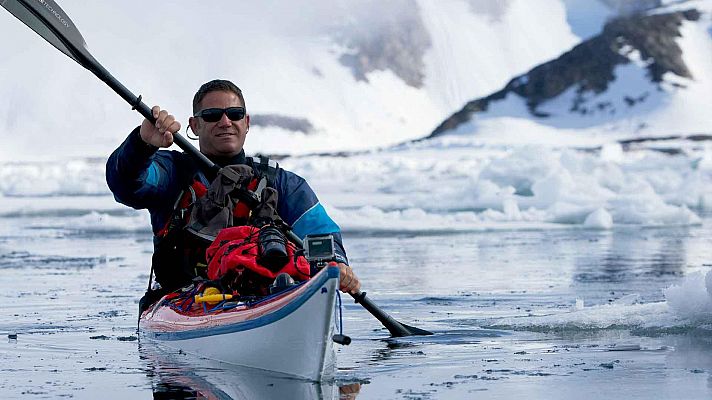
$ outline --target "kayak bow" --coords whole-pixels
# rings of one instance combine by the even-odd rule
[[[142,314],[139,321],[140,337],[168,348],[237,365],[277,372],[304,379],[319,381],[323,376],[332,374],[335,360],[332,337],[334,326],[333,322],[336,293],[338,289],[339,271],[337,267],[327,267],[311,279],[300,285],[256,303],[235,303],[234,307],[223,308],[214,312],[204,312],[199,306],[186,313],[171,307],[165,296]]]

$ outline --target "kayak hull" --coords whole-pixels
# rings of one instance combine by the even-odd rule
[[[339,272],[337,267],[328,267],[321,271],[309,281],[295,288],[252,306],[244,305],[225,311],[200,315],[186,315],[158,302],[141,315],[139,326],[141,338],[158,343],[162,346],[207,358],[247,367],[277,372],[304,379],[318,381],[332,373],[334,368],[333,324],[336,293],[338,289]]]

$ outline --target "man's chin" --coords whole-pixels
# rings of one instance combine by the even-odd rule
[[[215,149],[214,155],[224,158],[227,157],[231,157],[235,156],[240,153],[242,149],[241,147],[233,146],[229,147],[223,147]]]
[[[222,143],[218,143],[211,146],[201,146],[201,151],[208,156],[214,156],[224,158],[233,156],[239,154],[243,148],[242,144],[234,142],[224,142]]]

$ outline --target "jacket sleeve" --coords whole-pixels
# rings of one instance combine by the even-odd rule
[[[165,151],[158,151],[145,143],[140,137],[137,127],[118,148],[112,153],[107,162],[106,169],[106,177],[107,183],[115,198],[118,202],[137,209],[165,207],[166,202],[174,201],[171,196],[175,190],[175,168],[171,152]]]
[[[349,264],[344,247],[339,226],[329,217],[313,190],[303,178],[291,172],[280,168],[277,173],[276,184],[279,194],[278,212],[282,219],[291,226],[294,233],[303,240],[307,235],[324,234],[333,234],[335,241],[335,251],[337,261]]]

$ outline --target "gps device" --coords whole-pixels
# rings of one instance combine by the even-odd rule
[[[305,258],[311,263],[325,263],[334,260],[335,256],[334,238],[332,234],[328,234],[326,235],[312,235],[306,236],[304,242]]]

